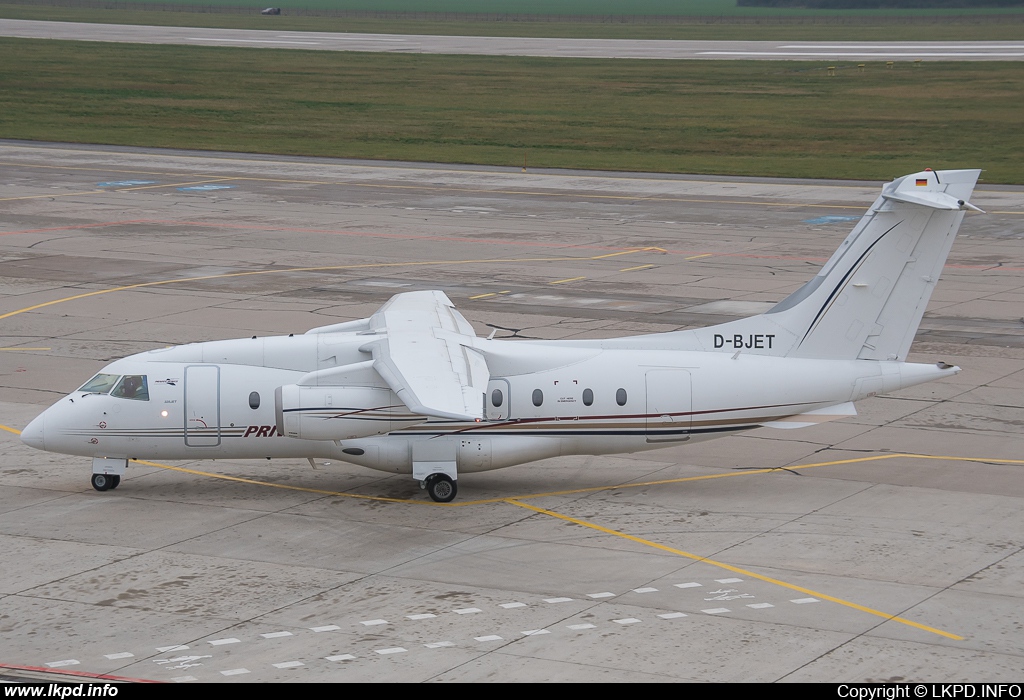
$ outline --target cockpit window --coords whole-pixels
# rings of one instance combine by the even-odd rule
[[[102,374],[102,373],[95,376],[79,389],[80,392],[106,394],[118,381],[120,375]]]
[[[125,375],[111,393],[112,396],[122,398],[145,401],[149,401],[147,378],[145,375]]]

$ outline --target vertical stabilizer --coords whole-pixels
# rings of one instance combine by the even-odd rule
[[[981,210],[967,203],[981,170],[924,171],[899,178],[885,185],[880,196],[815,277],[764,314],[697,331],[706,350],[713,336],[714,348],[784,356],[827,359],[905,360],[927,305],[967,209]]]
[[[967,209],[982,211],[968,202],[981,171],[973,170],[925,171],[901,177],[885,185],[879,197],[815,277],[764,314],[705,328],[600,341],[602,347],[641,347],[649,349],[691,350],[822,359],[904,361]]]
[[[817,276],[767,313],[775,322],[800,336],[787,355],[796,357],[842,359],[905,360],[922,317],[955,238],[980,170],[926,171],[902,177],[885,186],[879,198]]]

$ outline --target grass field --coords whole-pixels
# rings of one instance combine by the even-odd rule
[[[919,66],[868,64],[863,74],[847,63],[829,78],[825,63],[584,60],[314,52],[1,39],[0,48],[0,137],[8,138],[370,158],[509,165],[557,167],[780,176],[883,179],[924,168],[982,167],[986,181],[1024,184],[1023,63],[926,63]]]
[[[1024,8],[1016,8],[1015,21],[1007,21],[1004,15],[993,17],[980,12],[965,16],[913,15],[894,15],[882,24],[877,16],[843,16],[830,20],[823,15],[783,24],[750,16],[751,24],[719,23],[648,24],[611,22],[483,21],[322,17],[284,15],[275,17],[244,14],[72,8],[0,3],[0,18],[131,24],[301,31],[331,31],[416,34],[643,39],[672,39],[882,41],[949,41],[1024,40]]]

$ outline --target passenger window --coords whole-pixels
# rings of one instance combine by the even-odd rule
[[[106,394],[118,381],[120,375],[104,374],[100,373],[95,376],[79,389],[80,392]]]
[[[534,406],[539,407],[543,404],[543,392],[539,389],[534,389],[532,396],[532,401]]]
[[[111,393],[112,396],[122,398],[144,401],[149,401],[147,379],[145,375],[125,375]]]
[[[260,404],[260,396],[258,392],[252,391],[248,398],[248,403],[251,409],[255,410],[259,408]]]
[[[503,402],[503,392],[499,389],[494,389],[491,396],[492,405],[495,407],[500,407]]]
[[[616,403],[620,406],[624,406],[627,401],[627,394],[625,388],[619,388],[616,392]]]
[[[582,396],[582,400],[585,406],[592,406],[594,399],[594,395],[592,390],[588,388],[584,390]]]

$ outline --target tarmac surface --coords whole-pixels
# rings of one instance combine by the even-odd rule
[[[968,213],[909,359],[956,363],[965,370],[953,378],[858,403],[859,416],[800,431],[762,429],[716,441],[635,455],[560,458],[462,478],[455,507],[433,506],[413,480],[334,462],[315,471],[303,460],[132,464],[117,491],[93,491],[88,460],[30,450],[16,435],[35,415],[116,358],[169,344],[291,332],[368,315],[399,290],[442,288],[481,334],[545,338],[605,337],[705,325],[761,311],[814,274],[877,195],[881,184],[504,169],[6,142],[0,144],[0,660],[4,677],[47,672],[172,681],[1019,681],[1024,662],[1024,323],[1024,188],[981,185],[972,200],[989,214]]]
[[[103,24],[0,19],[0,36],[114,42],[341,51],[581,58],[685,59],[915,61],[951,60],[964,61],[1018,61],[1024,59],[1024,41],[962,42],[839,42],[647,40],[496,37],[275,31]]]

